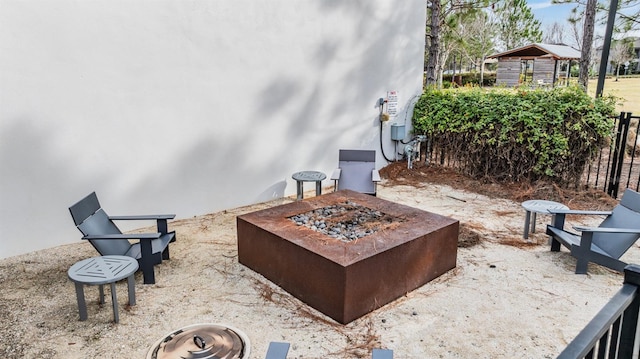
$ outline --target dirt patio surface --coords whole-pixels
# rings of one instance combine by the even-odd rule
[[[623,275],[591,263],[588,275],[574,275],[575,261],[564,247],[562,253],[550,252],[544,229],[550,217],[539,214],[537,230],[526,242],[523,238],[524,211],[519,203],[532,198],[558,200],[575,209],[610,209],[617,203],[596,191],[568,191],[549,185],[498,185],[470,180],[445,170],[426,167],[407,171],[406,164],[398,163],[384,169],[378,197],[460,220],[461,231],[456,268],[393,302],[347,325],[341,325],[293,297],[258,274],[238,263],[236,243],[236,216],[293,201],[295,197],[170,222],[170,229],[177,231],[177,241],[171,245],[171,259],[156,267],[156,285],[143,285],[141,273],[136,274],[136,306],[127,306],[126,280],[117,284],[121,323],[114,324],[109,292],[106,288],[106,304],[99,306],[97,286],[86,287],[88,321],[79,321],[74,285],[67,277],[67,270],[73,263],[98,254],[88,243],[80,242],[0,260],[0,358],[144,358],[152,345],[166,334],[186,326],[199,323],[219,323],[241,329],[250,339],[251,358],[264,358],[269,341],[291,342],[288,358],[369,358],[372,348],[392,348],[396,358],[554,358],[621,286]],[[583,218],[570,216],[570,224],[597,225],[603,218]],[[622,259],[640,264],[640,249],[635,244]]]

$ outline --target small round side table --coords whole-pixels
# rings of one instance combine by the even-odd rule
[[[128,282],[128,293],[129,305],[135,305],[135,280],[134,275],[139,267],[137,260],[132,257],[109,255],[89,258],[78,262],[71,266],[68,271],[69,278],[74,282],[75,286],[80,318],[81,322],[87,319],[87,308],[84,296],[84,285],[99,285],[100,299],[100,303],[104,305],[104,293],[103,284],[110,284],[112,303],[115,324],[119,322],[118,307],[115,284],[118,281],[126,278]]]
[[[321,181],[327,178],[324,173],[317,171],[301,171],[293,174],[292,177],[296,181],[297,187],[297,200],[303,199],[303,182],[315,182],[316,188],[316,196],[321,195]]]
[[[568,210],[568,207],[560,203],[552,201],[544,200],[529,200],[522,203],[522,207],[526,210],[524,229],[524,239],[528,239],[529,231],[532,233],[535,233],[536,213],[549,214],[548,210],[553,209],[559,209]],[[533,218],[530,217],[533,212]]]

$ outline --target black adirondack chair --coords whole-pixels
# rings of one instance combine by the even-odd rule
[[[339,150],[339,162],[338,167],[332,174],[331,179],[334,180],[334,186],[336,190],[348,189],[367,194],[376,195],[376,190],[377,184],[380,180],[379,174],[375,167],[376,154],[375,150]]]
[[[161,263],[163,259],[169,259],[169,243],[175,241],[175,232],[168,232],[167,220],[175,218],[175,214],[156,215],[110,216],[102,209],[95,192],[93,192],[69,208],[76,226],[83,235],[82,239],[88,240],[101,255],[120,255],[127,256],[137,259],[143,272],[144,284],[155,284],[154,265]],[[114,223],[115,220],[156,220],[158,233],[128,234],[123,234]],[[129,240],[137,240],[134,244]]]
[[[570,249],[571,255],[577,259],[575,274],[587,274],[588,263],[591,262],[599,264],[617,271],[622,272],[627,264],[619,259],[640,237],[640,194],[628,188],[624,193],[620,203],[611,211],[552,210],[548,211],[555,216],[552,224],[547,226],[547,233],[551,238],[551,251],[560,251],[562,245]],[[574,226],[573,228],[582,234],[573,233],[563,229],[566,214],[583,215],[606,215],[604,221],[597,227],[588,227]]]

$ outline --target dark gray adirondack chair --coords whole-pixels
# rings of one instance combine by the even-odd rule
[[[377,184],[380,180],[379,174],[375,167],[376,154],[375,150],[339,150],[339,161],[338,168],[332,174],[331,178],[334,182],[335,190],[348,189],[363,193],[370,194],[375,196]]]
[[[389,349],[373,349],[372,354],[372,359],[393,359],[393,351]]]
[[[627,264],[619,259],[640,237],[640,194],[628,188],[624,193],[620,203],[611,212],[601,211],[555,210],[548,211],[554,215],[553,224],[547,226],[547,234],[551,236],[551,251],[560,251],[561,244],[570,249],[571,253],[577,260],[575,273],[580,274],[587,273],[588,262],[599,264],[617,271],[622,272]],[[580,231],[581,235],[563,230],[566,214],[587,215],[606,215],[605,220],[597,227],[589,227],[573,226],[575,230]]]
[[[175,241],[175,232],[168,232],[167,220],[175,218],[175,214],[158,215],[114,216],[108,216],[99,203],[96,193],[93,192],[69,208],[76,226],[83,235],[82,239],[87,239],[101,255],[120,255],[127,256],[137,259],[143,272],[144,284],[155,284],[154,265],[161,263],[163,259],[169,259],[169,243]],[[123,234],[113,222],[115,220],[156,220],[158,233],[130,234]],[[138,240],[138,243],[132,243],[128,240]]]
[[[265,359],[286,359],[290,344],[285,342],[271,342],[269,345],[268,350],[266,354]],[[388,349],[373,349],[372,354],[372,359],[393,359],[393,351]]]
[[[285,342],[270,342],[265,358],[266,359],[286,359],[287,354],[290,346],[290,344]]]

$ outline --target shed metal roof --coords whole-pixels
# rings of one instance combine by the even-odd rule
[[[550,57],[559,60],[575,60],[580,59],[581,56],[580,51],[565,45],[558,45],[539,43],[535,43],[504,52],[491,55],[487,58],[514,57]]]

